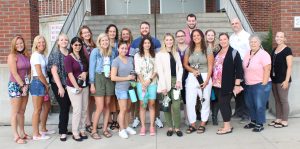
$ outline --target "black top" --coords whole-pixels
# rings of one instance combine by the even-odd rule
[[[242,61],[239,52],[236,51],[236,54],[234,60],[232,55],[233,49],[230,45],[224,59],[222,73],[221,91],[223,95],[226,94],[230,94],[234,91],[233,90],[235,83],[235,79],[243,79],[243,74]],[[215,53],[215,56],[221,51],[220,49],[219,51]]]
[[[272,52],[271,57],[272,63],[271,74],[270,72],[271,78],[273,83],[281,83],[285,80],[287,71],[287,63],[286,58],[287,56],[292,55],[292,50],[288,47],[286,47],[280,52],[276,54],[275,55],[275,51],[276,47]],[[290,76],[289,82],[291,82],[291,78]]]
[[[176,62],[174,57],[171,52],[168,52],[170,56],[170,64],[171,72],[171,76],[176,77]]]

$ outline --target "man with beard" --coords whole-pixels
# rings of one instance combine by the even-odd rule
[[[157,53],[160,49],[161,46],[160,41],[156,38],[152,37],[150,34],[150,24],[148,22],[144,21],[145,22],[141,22],[140,27],[140,32],[141,36],[135,39],[132,43],[130,49],[129,56],[133,56],[132,57],[137,53],[139,52],[139,46],[141,41],[143,37],[150,36],[154,45],[155,52]]]
[[[148,22],[144,21],[145,22],[141,22],[140,27],[140,32],[141,36],[137,38],[132,42],[129,53],[129,56],[134,57],[135,54],[139,52],[139,46],[142,39],[144,37],[150,36],[153,44],[154,46],[155,53],[159,52],[159,51],[161,47],[160,41],[156,38],[151,36],[150,33],[150,25]],[[156,108],[155,115],[155,123],[158,128],[163,128],[164,125],[163,124],[160,119],[160,109],[159,100],[156,100],[155,110]],[[136,128],[140,123],[140,121],[138,117],[136,117],[133,122],[132,125],[133,128]],[[140,102],[136,103],[139,104],[139,103]],[[156,96],[159,97],[161,96]]]
[[[244,30],[239,19],[237,18],[235,18],[231,20],[231,22],[232,28],[234,33],[230,36],[229,43],[230,41],[230,46],[237,50],[238,51],[240,55],[242,60],[243,60],[245,55],[250,52],[249,38],[250,34]],[[233,117],[236,117],[241,118],[240,124],[241,123],[246,123],[249,119],[249,114],[248,109],[246,106],[244,98],[244,91],[243,91],[235,97],[235,103],[236,101],[235,107],[235,111],[233,115]],[[244,88],[245,87],[245,83],[243,82],[241,82],[241,84]]]
[[[197,22],[196,17],[194,14],[188,14],[186,18],[186,20],[187,26],[184,30],[186,36],[185,41],[186,44],[189,45],[191,39],[190,36],[191,32],[195,29],[196,29]]]

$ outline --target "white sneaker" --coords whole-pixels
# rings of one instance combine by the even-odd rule
[[[128,133],[127,135],[126,129],[122,129],[124,130],[119,131],[119,136],[124,139],[127,139],[128,137]]]
[[[50,136],[42,135],[40,136],[33,136],[33,140],[45,140],[50,139]]]
[[[49,130],[45,132],[41,131],[39,132],[43,135],[48,135],[55,134],[57,132],[54,130]]]
[[[132,125],[133,128],[136,128],[140,123],[140,119],[139,121],[138,117],[136,117],[133,122]]]
[[[159,117],[156,117],[155,122],[156,126],[159,128],[163,128],[164,126]]]
[[[127,127],[126,130],[127,133],[131,135],[136,135],[136,131],[132,128],[131,127]]]

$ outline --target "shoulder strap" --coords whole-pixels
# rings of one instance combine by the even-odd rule
[[[234,61],[237,51],[238,50],[233,49],[232,54],[233,61]]]

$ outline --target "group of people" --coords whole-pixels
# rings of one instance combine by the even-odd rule
[[[179,137],[183,136],[181,124],[181,104],[183,100],[185,121],[189,126],[185,132],[189,134],[194,132],[201,133],[205,132],[210,113],[213,125],[218,125],[218,111],[220,110],[224,124],[216,132],[220,135],[231,133],[233,129],[230,122],[232,116],[240,117],[242,122],[250,120],[243,128],[258,132],[263,131],[266,120],[265,112],[271,89],[273,90],[276,106],[276,119],[267,125],[277,128],[287,127],[289,110],[288,99],[288,92],[291,80],[292,56],[292,51],[286,44],[285,32],[277,32],[275,39],[277,44],[270,56],[262,47],[260,38],[256,35],[251,35],[242,28],[241,23],[238,19],[231,20],[234,33],[230,36],[226,33],[220,33],[218,37],[212,28],[203,33],[198,27],[195,14],[190,14],[186,17],[187,25],[186,29],[179,30],[174,34],[166,33],[161,42],[150,34],[150,25],[147,21],[140,24],[140,30],[141,36],[133,40],[130,29],[123,28],[119,35],[117,26],[113,24],[108,25],[105,32],[100,34],[95,43],[92,38],[92,32],[88,26],[81,26],[78,37],[70,39],[64,34],[60,34],[57,41],[57,48],[47,57],[47,44],[45,38],[40,35],[34,38],[31,57],[26,47],[24,38],[17,36],[12,40],[11,49],[8,59],[10,74],[8,89],[12,107],[11,122],[15,143],[24,144],[28,139],[39,140],[50,139],[48,135],[56,132],[46,128],[47,117],[51,107],[51,103],[49,99],[50,86],[60,107],[58,127],[61,141],[67,141],[67,135],[72,134],[72,138],[78,142],[88,138],[88,131],[93,139],[102,139],[98,132],[100,116],[103,115],[102,135],[107,138],[112,136],[111,130],[118,129],[118,134],[122,139],[137,134],[135,128],[140,124],[139,135],[144,136],[148,133],[152,136],[156,135],[156,127],[163,127],[159,117],[160,105],[163,110],[167,130],[166,135],[171,137],[174,133]],[[26,135],[24,128],[24,114],[28,100],[29,91],[32,97],[34,110],[32,118],[33,136]],[[71,106],[73,110],[72,115],[72,132],[68,132],[69,111]],[[233,116],[230,103],[233,96],[236,100],[235,112]],[[148,106],[150,117],[150,125],[148,130],[146,125],[146,111]],[[132,87],[139,102],[135,102],[129,91]],[[159,104],[160,99],[163,104]],[[199,124],[195,123],[200,120]]]

